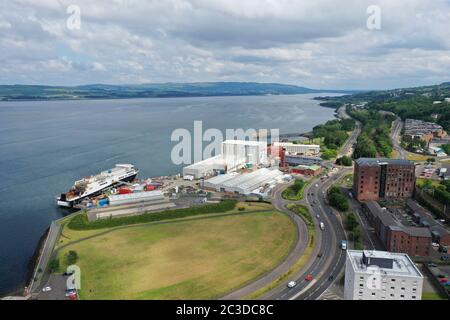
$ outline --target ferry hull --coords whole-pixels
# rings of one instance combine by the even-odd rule
[[[87,197],[99,195],[105,189],[115,185],[116,184],[122,182],[130,182],[134,181],[137,176],[138,172],[136,172],[136,173],[126,178],[120,180],[119,182],[111,184],[100,190],[91,194],[89,194],[85,196],[72,201],[69,201],[61,200],[59,196],[56,202],[58,204],[57,205],[61,207],[72,208],[74,207],[74,205],[80,202]]]

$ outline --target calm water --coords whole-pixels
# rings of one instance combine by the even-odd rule
[[[181,168],[172,164],[170,160],[170,151],[175,144],[170,141],[171,132],[177,128],[185,128],[193,132],[193,120],[203,120],[203,129],[216,128],[223,130],[227,128],[279,128],[281,133],[308,131],[314,126],[333,118],[334,110],[317,106],[317,102],[311,99],[314,95],[298,95],[292,96],[236,97],[143,99],[88,101],[38,102],[0,102],[0,295],[23,286],[26,280],[27,266],[39,239],[52,220],[59,218],[68,212],[56,207],[54,203],[55,195],[68,189],[75,180],[111,167],[118,163],[133,163],[141,170],[140,178],[179,173]]]

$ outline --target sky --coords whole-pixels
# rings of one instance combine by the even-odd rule
[[[76,85],[97,83],[126,84],[172,82],[239,81],[274,82],[324,89],[383,89],[435,84],[450,80],[450,0],[196,0],[9,0],[0,2],[0,84]]]

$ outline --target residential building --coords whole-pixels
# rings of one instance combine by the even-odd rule
[[[426,257],[430,255],[432,239],[430,229],[422,227],[406,226],[392,215],[387,209],[383,208],[375,201],[370,201],[364,203],[362,208],[369,222],[373,227],[377,236],[387,251],[405,253],[414,257]]]
[[[450,246],[450,232],[441,224],[435,220],[430,212],[421,206],[415,201],[411,199],[407,199],[407,210],[410,215],[412,215],[414,222],[422,227],[427,228],[430,230],[433,242],[440,244],[444,246]]]
[[[435,123],[412,119],[405,119],[405,125],[404,140],[411,141],[415,139],[419,139],[424,141],[428,143],[434,138],[442,138],[448,135],[447,134],[443,127]]]
[[[419,270],[407,254],[378,251],[369,251],[347,250],[345,270],[344,299],[349,300],[421,300],[423,281],[423,277]]]
[[[413,162],[408,160],[398,159],[366,158],[360,158],[355,161],[354,176],[353,190],[355,197],[358,201],[375,201],[381,198],[406,198],[413,196],[415,185],[415,166]]]

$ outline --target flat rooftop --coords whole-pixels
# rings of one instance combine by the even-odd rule
[[[360,158],[355,161],[359,166],[377,166],[386,164],[395,165],[413,165],[415,164],[411,161],[404,159],[399,159],[379,158]]]
[[[412,277],[423,278],[423,277],[419,270],[407,254],[382,251],[368,250],[347,250],[347,255],[349,258],[352,267],[355,272],[362,273],[372,274],[376,272],[380,272],[385,275],[390,276],[395,276]],[[365,262],[362,256],[366,257]]]
[[[238,145],[255,146],[267,146],[267,142],[262,141],[248,140],[226,140],[221,144],[231,144]]]

